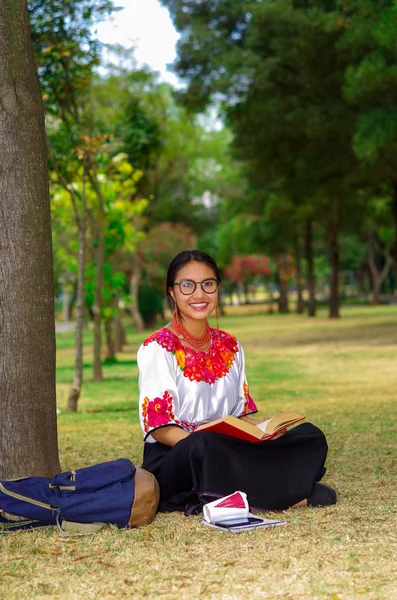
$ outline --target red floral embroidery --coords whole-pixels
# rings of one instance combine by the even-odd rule
[[[144,431],[147,432],[151,429],[170,423],[180,424],[180,420],[176,419],[173,412],[172,397],[166,390],[161,398],[157,397],[152,400],[145,396],[142,409]]]
[[[245,401],[242,414],[241,416],[243,416],[252,412],[256,412],[257,408],[254,402],[249,393],[249,387],[247,382],[245,381],[243,384],[243,388]]]
[[[178,364],[184,375],[192,381],[213,383],[218,379],[226,375],[232,366],[238,349],[236,338],[223,331],[219,331],[219,337],[216,329],[211,329],[211,349],[207,352],[197,351],[183,346],[179,338],[168,329],[164,328],[152,334],[144,343],[145,346],[154,341],[170,352],[174,354]]]

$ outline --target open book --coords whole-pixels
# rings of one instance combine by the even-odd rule
[[[279,433],[285,430],[306,418],[294,412],[289,411],[277,415],[257,425],[254,425],[234,416],[227,416],[197,427],[196,431],[210,431],[252,442],[258,442],[272,439]]]
[[[222,497],[204,505],[202,522],[207,525],[218,529],[227,530],[234,532],[261,527],[272,527],[286,524],[285,521],[278,519],[267,519],[253,515],[249,510],[249,506],[246,492],[237,491],[227,496]]]

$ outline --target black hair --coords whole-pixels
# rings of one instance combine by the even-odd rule
[[[191,262],[197,262],[206,264],[213,270],[218,283],[222,282],[219,269],[214,259],[206,253],[202,251],[194,249],[195,250],[185,250],[177,254],[171,262],[168,268],[166,282],[166,290],[168,302],[171,310],[174,308],[174,301],[170,293],[169,289],[173,287],[175,283],[177,275],[181,268],[182,268]]]

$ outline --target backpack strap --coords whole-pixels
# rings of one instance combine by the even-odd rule
[[[91,523],[81,523],[62,520],[62,532],[69,532],[80,533],[93,534],[98,532],[102,529],[108,526],[109,524],[101,522]]]
[[[32,504],[51,511],[59,512],[59,508],[51,505],[31,498],[27,496],[22,495],[7,489],[0,481],[0,491],[9,496],[24,502]]]

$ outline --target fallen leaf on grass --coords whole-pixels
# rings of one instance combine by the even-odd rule
[[[88,558],[94,557],[97,555],[90,552],[72,552],[73,560],[76,561]]]
[[[100,554],[104,553],[107,550],[101,550],[95,551],[93,554],[93,551],[86,552],[82,551],[80,551],[73,549],[70,553],[74,560],[75,561],[91,557],[96,557]]]
[[[42,554],[57,555],[61,554],[61,553],[60,549],[54,550],[52,550],[48,548],[43,547],[39,547],[35,549],[32,552]]]

